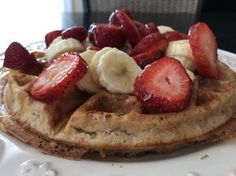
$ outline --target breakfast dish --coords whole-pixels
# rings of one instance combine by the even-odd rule
[[[82,27],[73,27],[68,29],[52,31],[45,36],[46,50],[29,53],[22,45],[17,42],[10,44],[6,51],[2,72],[1,87],[1,107],[5,108],[6,112],[0,116],[0,125],[2,130],[48,154],[78,159],[92,152],[97,152],[103,157],[111,155],[124,155],[133,156],[150,152],[159,153],[170,152],[189,145],[213,142],[235,137],[236,133],[236,121],[234,117],[236,106],[236,79],[234,71],[217,58],[217,44],[213,33],[207,24],[200,22],[191,26],[188,35],[175,30],[169,27],[159,26],[154,23],[143,24],[134,20],[131,13],[125,10],[117,10],[109,17],[109,24],[92,24],[88,32]]]

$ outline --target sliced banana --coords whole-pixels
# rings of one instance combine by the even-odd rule
[[[99,51],[94,55],[90,64],[89,67],[91,74],[92,77],[95,82],[100,85],[99,79],[99,75],[97,75],[97,69],[99,62],[100,57],[107,52],[113,49],[110,47],[104,47],[103,49]]]
[[[191,71],[187,69],[186,70],[186,71],[192,81],[194,81],[195,77],[194,73]]]
[[[98,85],[92,78],[91,73],[89,67],[88,70],[84,77],[79,81],[76,85],[79,89],[85,91],[89,93],[94,93],[98,92],[102,90],[101,86]],[[87,50],[81,53],[80,54],[81,57],[85,60],[88,65],[90,65],[91,62],[93,57],[96,53],[98,51],[92,50]]]
[[[179,40],[175,41],[169,42],[169,44],[167,48],[166,53],[167,56],[171,56],[176,57],[176,59],[180,61],[183,65],[184,67],[193,71],[194,71],[195,67],[194,60],[192,53],[192,51],[191,47],[189,43],[189,40]]]
[[[166,51],[166,55],[169,56],[181,56],[189,58],[193,58],[191,46],[190,47],[189,40],[187,39],[183,40],[180,40],[169,42],[169,44]]]
[[[163,34],[167,32],[174,31],[174,29],[168,26],[162,25],[157,26],[158,29],[161,34]]]
[[[137,76],[142,70],[133,59],[124,52],[115,48],[111,48],[107,47],[96,53],[92,60],[91,67],[93,73],[92,76],[96,75],[95,77],[104,88],[113,93],[116,93],[129,94],[133,92],[133,85]]]
[[[50,61],[55,58],[59,55],[65,52],[73,51],[76,52],[81,52],[85,50],[83,44],[79,41],[75,39],[71,38],[60,40],[59,38],[55,41],[53,41],[46,50],[45,53],[47,60]]]
[[[53,44],[54,44],[62,40],[63,40],[61,36],[59,36],[55,38],[50,44],[50,45]]]
[[[184,67],[186,69],[193,71],[195,70],[195,65],[193,61],[193,59],[181,56],[170,56],[176,59],[181,62],[181,63]]]

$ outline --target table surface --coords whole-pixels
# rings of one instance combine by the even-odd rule
[[[89,17],[77,12],[69,11],[64,5],[63,0],[59,1],[53,0],[45,0],[37,1],[25,0],[19,1],[10,0],[6,1],[0,2],[0,19],[1,23],[0,34],[0,52],[5,50],[10,43],[14,41],[17,41],[25,45],[36,41],[40,41],[44,39],[44,35],[48,32],[57,29],[62,29],[70,26],[79,25],[83,25],[87,26],[93,22],[106,22],[110,14],[102,13],[94,13]],[[188,14],[135,14],[135,19],[139,20],[143,23],[153,21],[157,24],[162,24],[169,25],[180,31],[187,32],[190,25],[200,20],[208,23],[216,34],[219,48],[233,52],[236,52],[236,47],[235,43],[236,39],[236,12],[224,13],[217,12],[219,13],[203,13],[198,17]]]

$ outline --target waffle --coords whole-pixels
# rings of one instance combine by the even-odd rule
[[[1,106],[6,108],[6,113],[2,113],[0,117],[0,125],[2,129],[26,143],[38,148],[43,152],[48,154],[77,159],[82,157],[91,152],[98,152],[102,156],[118,154],[131,156],[149,152],[161,153],[173,151],[188,145],[217,141],[229,138],[235,137],[236,133],[236,119],[233,118],[236,108],[236,80],[235,73],[227,66],[219,61],[220,78],[217,80],[204,79],[200,77],[195,79],[191,101],[189,105],[184,111],[178,112],[158,114],[145,114],[141,106],[135,97],[131,95],[112,94],[108,92],[104,91],[91,96],[74,88],[64,97],[50,104],[34,100],[29,94],[29,92],[35,77],[19,72],[11,71],[6,75],[2,81],[1,98]]]

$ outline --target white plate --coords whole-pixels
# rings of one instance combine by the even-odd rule
[[[55,174],[59,176],[145,176],[193,176],[236,176],[236,139],[214,144],[188,148],[170,154],[154,155],[149,155],[144,157],[131,159],[121,159],[99,160],[83,159],[76,161],[53,157],[41,153],[35,149],[0,131],[0,176],[19,176],[23,168],[21,163],[27,163],[29,164],[27,169],[32,171],[31,165],[35,165],[35,174],[29,175],[27,176],[54,176]],[[232,53],[220,50],[218,52],[221,59],[235,69],[236,69],[236,55]],[[46,163],[50,166],[49,167],[40,165]],[[46,167],[46,171],[42,173],[40,171],[45,170]]]

